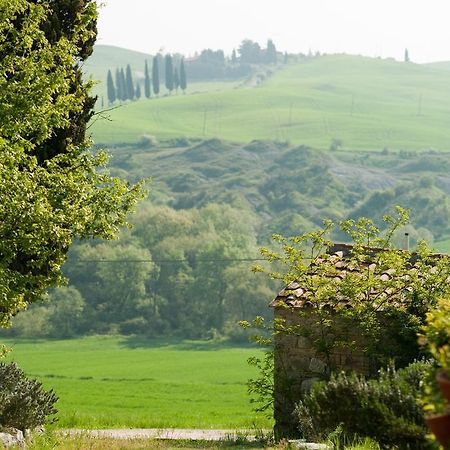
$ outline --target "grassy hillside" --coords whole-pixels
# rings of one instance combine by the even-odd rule
[[[246,359],[258,353],[258,349],[242,347],[230,347],[212,342],[190,341],[167,342],[163,341],[141,341],[131,338],[107,337],[91,337],[69,341],[5,342],[14,348],[8,359],[17,361],[27,373],[41,380],[47,388],[54,388],[60,398],[57,407],[60,412],[58,426],[63,427],[94,428],[122,427],[147,428],[159,427],[192,428],[242,428],[256,426],[266,427],[270,425],[267,420],[252,413],[246,390],[246,380],[255,375],[255,370],[247,365]]]
[[[106,108],[107,100],[106,82],[108,70],[111,70],[115,81],[115,72],[117,68],[125,68],[129,63],[133,73],[134,82],[140,81],[142,89],[143,85],[145,61],[147,60],[149,64],[149,69],[151,70],[152,55],[125,49],[113,46],[99,45],[95,45],[93,55],[83,64],[83,70],[86,76],[92,78],[95,82],[93,93],[99,97],[98,107],[100,108],[102,97]],[[239,86],[243,80],[233,81],[223,81],[217,80],[209,82],[201,82],[189,83],[189,94],[195,94],[209,92],[211,93],[220,91],[233,89]],[[165,89],[162,80],[162,90]]]
[[[126,64],[130,64],[134,72],[135,77],[140,78],[144,78],[144,72],[145,60],[151,60],[151,55],[143,53],[112,46],[100,45],[95,45],[93,55],[83,64],[83,70],[86,75],[92,77],[97,83],[94,89],[94,93],[100,97],[104,96],[106,102],[106,80],[108,70],[111,70],[114,77],[116,68],[126,68]]]
[[[304,60],[284,67],[258,86],[187,95],[174,95],[124,105],[111,113],[112,122],[98,121],[92,128],[96,141],[108,144],[138,141],[143,134],[151,134],[159,138],[183,136],[192,137],[217,137],[233,141],[246,142],[256,139],[272,139],[285,140],[318,148],[328,148],[332,139],[341,139],[345,149],[380,150],[384,148],[421,150],[432,148],[443,150],[450,149],[447,129],[450,115],[450,95],[448,71],[410,63],[343,55],[335,55]]]

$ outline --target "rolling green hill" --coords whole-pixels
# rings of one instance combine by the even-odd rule
[[[143,76],[145,61],[151,59],[151,55],[121,48],[113,46],[101,45],[95,45],[93,54],[88,58],[83,67],[85,73],[91,75],[93,79],[101,81],[106,80],[106,76],[108,69],[115,70],[116,68],[125,67],[129,63],[135,71],[140,70]]]
[[[139,79],[144,77],[144,72],[145,60],[151,60],[151,55],[112,46],[100,45],[95,45],[93,55],[84,63],[83,70],[86,76],[91,76],[96,83],[94,87],[93,92],[101,98],[103,96],[106,102],[106,80],[108,70],[111,70],[114,77],[116,68],[126,68],[126,64],[130,64],[134,72],[135,78]]]
[[[111,144],[121,142],[136,143],[143,134],[151,134],[159,139],[182,136],[208,138],[212,137],[241,142],[248,142],[254,139],[288,140],[292,143],[327,149],[333,139],[343,140],[343,148],[350,150],[412,149],[417,150],[429,149],[450,150],[450,141],[447,130],[450,118],[450,78],[447,70],[424,65],[344,55],[334,55],[307,59],[284,66],[256,87],[250,83],[239,88],[234,85],[217,92],[199,92],[188,95],[173,95],[127,104],[111,112],[111,121],[98,121],[92,128],[96,142]]]

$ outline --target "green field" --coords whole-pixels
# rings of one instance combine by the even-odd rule
[[[450,124],[450,79],[445,65],[431,66],[346,55],[334,55],[308,59],[283,66],[257,87],[238,87],[232,83],[226,88],[204,92],[190,88],[187,95],[173,95],[127,104],[111,112],[111,121],[97,121],[91,129],[97,143],[113,144],[122,142],[135,143],[144,134],[154,135],[159,139],[183,136],[190,137],[215,137],[238,142],[248,142],[254,139],[268,139],[287,140],[327,150],[333,138],[343,140],[343,149],[380,150],[384,148],[416,150],[429,149],[450,150],[450,142],[447,129]]]
[[[268,428],[271,424],[263,416],[253,413],[246,390],[246,379],[256,375],[255,370],[246,363],[247,358],[258,353],[257,349],[249,347],[236,347],[204,341],[149,341],[118,337],[91,337],[74,340],[58,341],[5,341],[14,350],[7,359],[17,361],[27,374],[41,380],[47,388],[53,388],[61,398],[58,404],[60,427],[99,428],[158,428],[163,427],[186,428]]]

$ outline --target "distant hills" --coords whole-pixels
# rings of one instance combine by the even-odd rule
[[[394,152],[326,152],[302,146],[295,147],[270,141],[256,141],[246,144],[234,144],[216,139],[196,142],[174,139],[156,147],[119,146],[111,149],[113,174],[135,181],[151,176],[151,197],[152,204],[163,204],[178,210],[197,208],[213,203],[230,205],[243,211],[250,211],[259,217],[258,240],[263,243],[273,232],[291,235],[311,230],[319,226],[324,218],[339,219],[364,216],[373,218],[380,226],[383,215],[393,213],[395,204],[410,209],[412,227],[408,230],[413,241],[419,238],[435,241],[437,249],[447,249],[447,244],[437,244],[449,237],[450,209],[450,165],[449,154],[427,152],[422,154]]]
[[[425,65],[346,55],[330,55],[302,59],[288,64],[259,69],[253,79],[234,82],[205,83],[189,86],[187,95],[162,96],[125,105],[111,112],[111,122],[99,121],[92,128],[96,141],[107,144],[136,143],[146,134],[162,139],[178,137],[201,138],[218,138],[240,142],[248,142],[254,139],[269,139],[307,145],[318,149],[328,149],[333,141],[342,144],[337,147],[346,150],[380,150],[385,149],[406,150],[450,150],[448,127],[450,119],[450,63],[437,63]],[[92,57],[84,69],[95,77],[105,79],[108,68],[122,67],[129,63],[135,71],[143,70],[146,54],[105,46],[97,46]]]

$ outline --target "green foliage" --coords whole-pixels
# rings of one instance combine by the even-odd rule
[[[88,144],[84,137],[85,125],[90,116],[90,101],[87,95],[90,83],[73,82],[79,79],[78,58],[87,52],[93,35],[92,23],[96,16],[94,2],[76,13],[72,28],[47,38],[41,29],[46,29],[51,11],[42,4],[23,0],[13,0],[0,13],[0,120],[2,164],[0,164],[0,196],[8,201],[1,203],[0,252],[3,261],[0,270],[0,326],[8,326],[11,317],[28,304],[38,300],[48,288],[60,284],[63,280],[60,268],[75,237],[85,238],[94,237],[112,238],[126,222],[126,217],[142,193],[142,186],[131,187],[121,180],[111,177],[103,169],[107,159],[104,154],[92,155],[86,151]]]
[[[180,86],[180,78],[178,68],[174,68],[173,73],[173,82],[174,88],[178,93],[178,90]]]
[[[427,363],[414,363],[404,369],[398,370],[391,368],[380,371],[378,379],[367,380],[360,375],[340,373],[332,375],[329,381],[315,384],[310,392],[299,402],[296,412],[299,422],[300,429],[307,438],[322,439],[340,425],[345,437],[369,437],[376,440],[382,448],[414,449],[418,450],[435,448],[426,438],[428,432],[424,422],[421,406],[417,399],[422,390],[421,382],[427,369]]]
[[[186,90],[187,86],[187,78],[184,60],[183,58],[180,63],[180,77],[179,75],[180,81],[180,87],[183,91],[184,92]]]
[[[329,149],[331,151],[338,151],[343,145],[343,143],[341,139],[333,138],[330,144]]]
[[[120,101],[124,100],[124,97],[126,90],[125,91],[124,81],[122,77],[122,73],[121,69],[117,68],[115,74],[115,83],[117,91],[117,99]]]
[[[345,433],[343,428],[341,424],[327,436],[327,444],[331,446],[332,449],[337,450],[380,450],[379,444],[373,440],[367,437],[363,438],[359,438],[354,436],[348,437]]]
[[[435,307],[426,314],[426,324],[423,328],[423,338],[422,342],[427,344],[431,353],[440,366],[450,374],[450,300],[447,296],[443,298],[439,299]]]
[[[107,79],[107,93],[109,104],[111,104],[115,102],[117,97],[116,94],[116,88],[115,88],[111,72],[112,71],[108,70]]]
[[[126,69],[126,79],[125,77],[126,83],[126,87],[127,99],[130,100],[134,100],[135,96],[135,91],[133,78],[132,74],[131,67],[128,63]]]
[[[450,305],[449,296],[439,299],[435,307],[428,312],[426,316],[426,323],[422,328],[419,338],[419,342],[429,350],[434,359],[435,366],[429,373],[427,378],[424,382],[425,388],[425,394],[423,397],[424,409],[426,413],[437,414],[446,413],[450,410],[450,406],[444,398],[439,390],[435,379],[437,370],[443,371],[446,376],[450,376]]]
[[[380,229],[387,227],[381,218],[392,211],[397,203],[410,210],[411,223],[397,230],[392,242],[399,248],[406,248],[404,234],[409,231],[412,250],[421,239],[441,251],[447,248],[439,242],[449,234],[450,210],[446,178],[448,170],[442,155],[431,154],[414,157],[405,162],[395,152],[383,159],[379,152],[357,156],[341,152],[335,153],[318,151],[304,146],[293,147],[282,142],[256,141],[243,145],[216,139],[191,142],[182,139],[159,142],[150,152],[139,140],[148,124],[143,124],[136,136],[137,146],[117,146],[112,150],[115,173],[134,181],[151,174],[154,182],[153,199],[177,209],[197,208],[209,203],[228,203],[235,207],[253,211],[258,217],[257,240],[264,245],[272,233],[294,236],[315,228],[326,216],[338,221],[344,218],[370,217]],[[423,177],[433,177],[434,185],[424,190],[421,186]],[[336,241],[343,241],[347,237],[336,230],[332,237]],[[420,167],[424,159],[437,169],[430,175],[428,166]],[[406,163],[415,164],[411,172],[402,172]],[[168,119],[160,108],[155,114],[161,114]]]
[[[330,362],[333,351],[339,348],[358,349],[371,358],[377,367],[385,365],[393,358],[401,365],[405,365],[421,355],[416,336],[425,319],[425,314],[436,302],[438,298],[448,292],[449,262],[447,256],[435,258],[423,242],[415,255],[392,247],[391,239],[394,233],[408,222],[408,214],[401,208],[397,208],[397,216],[384,216],[387,228],[383,233],[370,219],[348,220],[339,222],[339,228],[353,243],[348,255],[337,256],[329,251],[332,246],[330,235],[336,224],[328,220],[322,229],[290,238],[274,235],[274,239],[279,245],[282,251],[273,251],[266,248],[261,249],[262,254],[273,266],[275,270],[266,270],[257,266],[255,271],[264,271],[272,278],[281,280],[286,285],[294,281],[311,294],[308,298],[312,310],[298,310],[300,315],[308,318],[308,325],[287,326],[276,323],[275,333],[286,333],[307,337],[316,351]],[[345,277],[335,276],[340,274],[339,264],[345,264],[348,269]]]
[[[171,55],[167,54],[165,57],[165,85],[168,91],[171,93],[174,88],[174,75],[173,60]]]
[[[154,57],[153,59],[152,70],[152,82],[153,92],[157,95],[159,94],[160,90],[159,68],[159,66],[158,57]]]
[[[252,378],[248,380],[248,393],[250,396],[250,402],[256,405],[253,411],[260,412],[265,412],[268,418],[273,417],[273,401],[274,389],[273,380],[274,358],[273,351],[265,351],[263,358],[252,357],[247,360],[249,365],[253,366],[258,370],[259,376],[258,378]]]
[[[147,60],[145,61],[144,80],[144,93],[146,98],[150,98],[151,96],[151,81],[149,73],[148,64]]]
[[[46,392],[39,381],[32,379],[28,379],[23,371],[14,363],[0,363],[0,427],[10,428],[16,428],[21,430],[32,429],[53,421],[50,417],[57,412],[54,406],[58,398],[52,390]]]
[[[53,290],[50,297],[58,300],[58,306],[52,302],[35,308],[14,319],[11,334],[22,336],[43,336],[68,337],[74,334],[124,332],[151,336],[173,334],[192,337],[226,336],[236,341],[246,340],[247,333],[238,328],[237,322],[258,315],[269,315],[267,304],[274,291],[269,280],[258,280],[250,269],[250,259],[257,256],[255,216],[227,206],[211,204],[203,208],[184,211],[178,211],[165,207],[158,207],[145,203],[134,218],[135,228],[123,233],[121,241],[107,244],[96,241],[78,241],[71,250],[63,272],[70,280],[72,289]],[[68,309],[71,297],[73,310]]]
[[[48,308],[50,313],[48,320],[51,327],[49,333],[50,337],[67,339],[72,338],[78,334],[82,328],[83,320],[83,314],[85,306],[85,301],[79,291],[73,286],[67,287],[60,287],[53,290],[50,294],[50,304]]]

